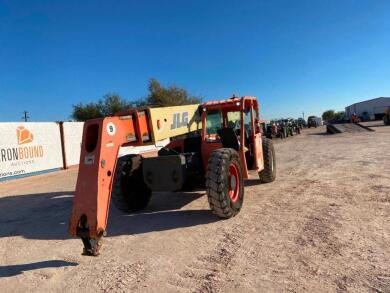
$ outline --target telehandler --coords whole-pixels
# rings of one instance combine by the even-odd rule
[[[240,98],[234,96],[230,99],[206,102],[200,105],[192,105],[156,108],[134,109],[119,113],[114,116],[85,121],[81,150],[79,170],[69,226],[69,234],[81,238],[84,245],[83,255],[98,256],[106,230],[110,200],[120,209],[127,212],[136,211],[146,207],[154,191],[177,191],[187,187],[205,186],[209,205],[214,214],[221,218],[230,218],[238,214],[242,206],[244,197],[244,179],[248,179],[250,170],[257,172],[261,182],[271,182],[275,180],[276,172],[275,154],[272,141],[262,136],[259,117],[259,106],[256,97],[245,96]],[[165,138],[171,138],[170,143],[158,151],[126,156],[117,159],[119,148],[123,146],[137,146],[154,143]]]

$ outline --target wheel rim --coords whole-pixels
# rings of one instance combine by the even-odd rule
[[[228,184],[228,190],[229,196],[232,202],[236,202],[237,201],[239,197],[240,183],[240,176],[238,167],[235,163],[231,163],[229,167]]]

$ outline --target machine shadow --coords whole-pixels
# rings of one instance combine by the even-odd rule
[[[308,135],[313,136],[329,136],[333,134],[326,132],[320,132],[318,133],[311,133]]]
[[[253,186],[257,186],[265,184],[268,184],[261,181],[257,178],[255,179],[249,178],[251,179],[246,179],[244,182],[244,186],[247,187]]]
[[[0,198],[0,238],[4,237],[21,236],[28,239],[53,240],[60,240],[71,239],[67,231],[71,210],[74,191],[67,191],[63,192],[59,192],[19,195]],[[118,210],[111,203],[109,215],[108,230],[109,236],[146,233],[154,231],[159,231],[210,223],[217,220],[209,209],[201,210],[179,210],[184,206],[204,195],[204,191],[201,192],[154,193],[152,199],[148,208],[137,213],[126,214]]]
[[[70,266],[76,266],[79,264],[75,262],[71,262],[60,260],[51,260],[49,261],[43,261],[34,263],[26,264],[14,265],[10,265],[0,266],[0,278],[7,277],[15,276],[24,273],[22,272],[33,270],[45,268],[54,268]]]
[[[0,198],[0,237],[21,236],[31,239],[36,239],[53,240],[57,239],[62,240],[69,239],[67,231],[72,201],[74,191],[67,191],[63,192],[58,192],[20,195],[4,197]]]
[[[179,210],[183,207],[200,197],[204,196],[204,192],[180,192],[176,193],[154,193],[150,204],[148,208],[140,212],[127,214],[113,208],[111,210],[108,225],[108,236],[114,236],[132,234],[142,234],[150,232],[170,230],[174,229],[194,226],[212,223],[219,220],[209,209],[195,210]]]

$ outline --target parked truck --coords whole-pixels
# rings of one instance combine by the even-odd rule
[[[308,119],[308,123],[307,121],[308,128],[322,126],[323,124],[322,118],[314,116],[309,116]]]

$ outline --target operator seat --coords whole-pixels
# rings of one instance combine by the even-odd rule
[[[217,130],[217,133],[221,139],[222,145],[225,148],[231,148],[237,151],[239,151],[240,147],[239,141],[237,136],[235,132],[232,128],[222,128]]]

